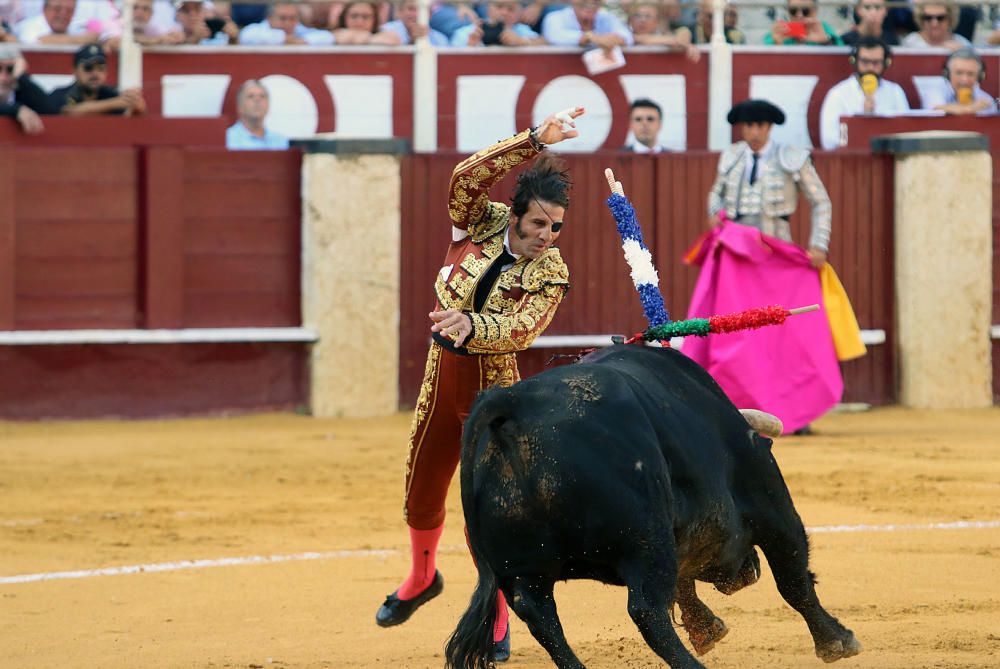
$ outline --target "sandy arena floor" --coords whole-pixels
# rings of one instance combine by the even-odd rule
[[[160,422],[23,424],[0,423],[0,667],[236,667],[442,667],[442,645],[466,605],[475,576],[464,546],[456,480],[439,564],[446,578],[445,593],[403,626],[385,631],[373,623],[374,610],[405,574],[407,538],[399,509],[408,414],[381,420],[319,420],[291,415]],[[813,563],[825,607],[854,631],[866,650],[837,666],[852,668],[1000,667],[1000,410],[923,413],[887,408],[866,413],[832,415],[817,423],[817,436],[780,439],[774,450],[804,521],[812,532]],[[728,598],[702,584],[704,598],[732,631],[703,661],[711,668],[819,668],[804,621],[781,600],[768,572],[757,585]],[[589,668],[664,667],[644,643],[626,613],[624,589],[574,581],[556,587],[561,615],[571,644]],[[519,621],[514,620],[511,668],[552,666]],[[287,556],[285,561],[219,565],[219,558]],[[209,567],[155,571],[148,566],[207,559]],[[97,575],[88,570],[147,564],[143,573]],[[872,525],[833,533],[824,527]],[[76,570],[77,578],[50,578],[55,573]],[[932,529],[931,523],[966,524]]]

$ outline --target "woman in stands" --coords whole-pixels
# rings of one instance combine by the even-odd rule
[[[399,36],[392,31],[379,31],[379,10],[378,3],[363,1],[345,3],[337,22],[337,26],[333,32],[337,45],[397,45],[401,43]]]
[[[958,22],[959,12],[957,5],[949,2],[940,2],[936,0],[925,1],[916,3],[914,14],[920,32],[909,33],[902,41],[902,46],[919,48],[934,47],[943,47],[953,51],[963,47],[972,47],[971,43],[964,37],[953,32]]]

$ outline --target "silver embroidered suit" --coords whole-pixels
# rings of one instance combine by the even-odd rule
[[[760,160],[756,182],[752,187],[746,178],[750,157],[746,142],[740,141],[726,148],[720,156],[716,178],[708,197],[708,212],[711,217],[724,208],[731,219],[740,216],[740,223],[758,228],[762,233],[792,242],[788,218],[797,208],[799,190],[811,203],[811,230],[808,247],[828,251],[832,209],[829,197],[811,161],[809,151],[795,147],[775,145]]]

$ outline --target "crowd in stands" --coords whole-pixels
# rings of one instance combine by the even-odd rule
[[[426,35],[434,46],[528,46],[549,45],[612,48],[623,45],[660,45],[684,52],[693,60],[698,57],[692,45],[710,41],[712,0],[630,0],[606,6],[597,0],[487,0],[479,3],[433,2],[428,26],[419,24],[417,0],[384,1],[231,3],[219,0],[135,0],[133,27],[136,41],[144,45],[185,45],[404,45]],[[905,6],[886,7],[886,0],[859,0],[853,8],[854,26],[841,34],[819,16],[818,0],[786,0],[786,7],[777,8],[774,24],[761,40],[762,44],[852,45],[860,35],[878,36],[890,46],[962,48],[972,46],[980,8],[941,0],[912,0]],[[107,50],[118,49],[122,32],[121,0],[0,0],[0,42],[12,41],[27,44],[99,44]],[[748,43],[740,29],[738,8],[729,4],[725,9],[726,41],[735,44]],[[995,32],[981,37],[984,44],[1000,44],[1000,21]]]
[[[433,46],[485,46],[520,47],[550,45],[610,51],[626,45],[659,45],[681,52],[694,62],[702,55],[695,45],[711,40],[713,1],[634,0],[607,6],[595,0],[571,0],[564,4],[540,0],[490,0],[476,4],[434,2],[428,26],[419,21],[418,0],[381,1],[236,3],[202,0],[135,0],[132,25],[135,41],[146,46],[197,45],[370,45],[387,46],[406,45],[426,36]],[[41,132],[45,114],[141,114],[146,107],[138,90],[119,91],[106,84],[106,55],[120,47],[123,28],[120,0],[0,0],[0,116],[14,116],[25,132]],[[820,17],[817,0],[787,0],[762,43],[784,45],[852,45],[852,75],[831,93],[837,99],[823,107],[838,110],[850,100],[846,113],[899,114],[900,91],[882,86],[892,47],[945,48],[953,53],[944,65],[941,89],[924,98],[924,107],[952,113],[994,113],[997,105],[979,86],[986,73],[981,59],[972,48],[977,10],[943,0],[914,0],[906,7],[887,7],[886,0],[856,0],[851,28],[840,33]],[[73,62],[74,84],[47,94],[32,80],[18,44],[78,45]],[[728,5],[724,13],[725,39],[731,44],[746,44],[736,6]],[[249,108],[267,108],[267,90],[257,82],[246,82],[239,98]],[[875,75],[881,88],[864,90],[860,83],[865,73]],[[638,119],[661,114],[655,106],[631,111]],[[986,44],[1000,44],[1000,24],[984,40]],[[255,131],[252,141],[270,141]],[[259,129],[251,119],[243,129]],[[823,146],[834,144],[832,137],[824,137]]]

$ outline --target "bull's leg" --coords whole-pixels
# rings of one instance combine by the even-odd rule
[[[515,612],[527,626],[532,635],[549,654],[558,669],[585,669],[585,665],[577,658],[567,641],[559,619],[553,591],[554,585],[553,580],[540,577],[517,577],[511,591],[504,589],[514,597],[508,597],[508,602]]]
[[[815,592],[814,577],[808,568],[808,543],[804,528],[796,514],[794,526],[783,522],[780,527],[773,527],[759,533],[759,543],[772,570],[779,591],[786,602],[802,615],[808,626],[814,641],[817,656],[825,662],[831,662],[856,655],[861,651],[861,646],[852,632],[826,611],[821,605]]]
[[[728,629],[724,622],[713,613],[711,609],[698,598],[694,579],[688,578],[678,578],[676,594],[676,600],[681,612],[681,621],[688,634],[690,642],[699,656],[711,651],[716,643],[726,636]]]
[[[641,559],[621,565],[619,569],[628,590],[628,611],[649,646],[674,669],[704,669],[703,665],[687,650],[676,633],[669,616],[677,581],[676,566],[664,556],[646,556]]]

